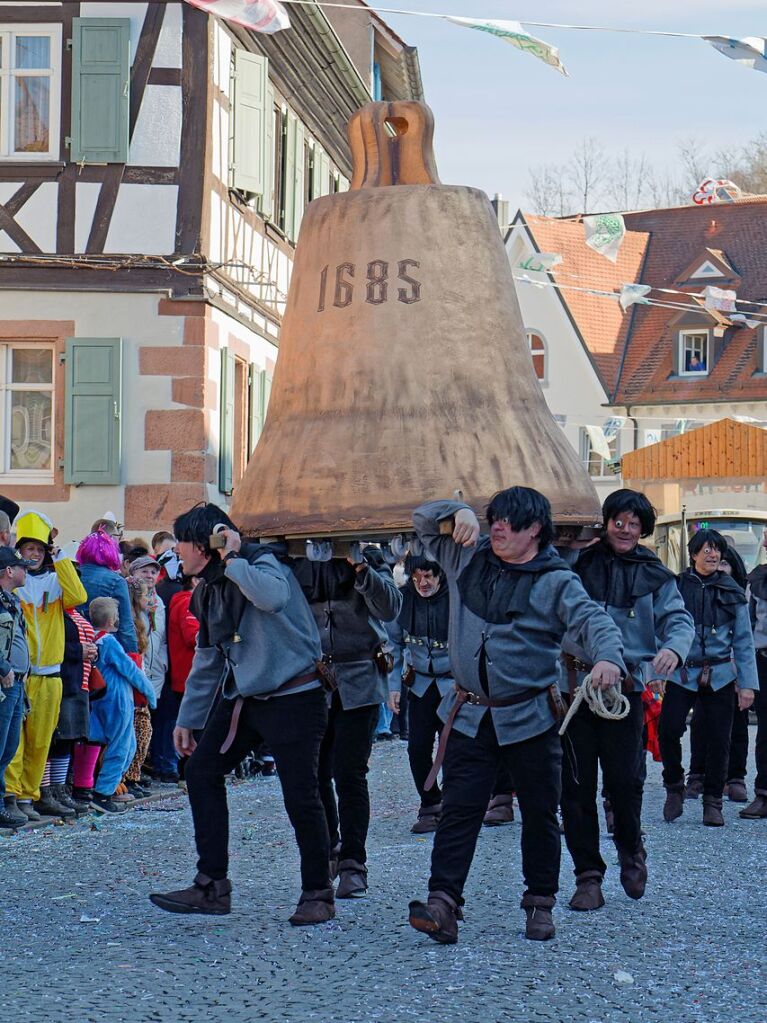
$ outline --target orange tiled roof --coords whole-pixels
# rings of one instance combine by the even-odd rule
[[[615,388],[628,326],[631,319],[630,310],[625,314],[617,301],[586,294],[574,288],[591,288],[602,291],[619,291],[623,283],[638,281],[649,235],[639,232],[627,232],[615,265],[586,245],[583,226],[580,220],[561,220],[525,214],[524,218],[540,251],[561,254],[564,260],[551,271],[560,291],[608,394]]]
[[[539,250],[562,253],[564,260],[553,272],[558,284],[573,283],[602,290],[618,290],[623,283],[638,282],[657,288],[674,288],[680,274],[712,253],[725,260],[741,278],[737,286],[738,298],[767,302],[767,196],[753,196],[728,204],[680,207],[624,214],[627,232],[616,265],[587,248],[581,221],[524,216]],[[757,375],[757,329],[728,327],[718,355],[707,376],[673,377],[676,310],[651,306],[635,306],[623,315],[617,302],[565,290],[561,294],[614,404],[671,403],[718,400],[767,400],[767,380]],[[655,294],[654,299],[691,305],[687,297]],[[713,324],[702,310],[700,326]],[[586,279],[578,282],[564,274],[580,274]],[[718,284],[716,279],[701,281],[701,289],[707,283]]]

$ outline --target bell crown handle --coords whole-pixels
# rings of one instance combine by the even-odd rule
[[[428,105],[415,101],[372,102],[358,110],[349,121],[348,134],[353,160],[353,175],[349,190],[397,185],[440,184],[433,149],[434,116]]]

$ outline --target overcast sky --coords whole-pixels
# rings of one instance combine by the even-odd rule
[[[427,99],[435,112],[437,158],[443,182],[477,185],[490,194],[500,191],[516,206],[524,206],[529,167],[548,162],[565,162],[581,138],[592,135],[617,152],[627,148],[659,165],[674,165],[674,147],[679,137],[693,135],[709,141],[712,149],[737,147],[767,127],[767,76],[731,61],[704,42],[696,40],[530,28],[532,33],[557,46],[570,78],[498,40],[436,19],[383,15],[405,40],[418,47]],[[767,1],[759,0],[643,0],[641,6],[607,0],[402,0],[381,5],[475,17],[609,25],[736,36],[767,36]]]

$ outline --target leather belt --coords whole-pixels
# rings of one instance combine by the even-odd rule
[[[227,753],[235,741],[243,705],[245,701],[245,697],[239,696],[235,699],[229,730],[220,750],[221,755]],[[317,672],[313,671],[289,680],[270,693],[263,696],[247,697],[251,699],[267,699],[277,694],[306,684],[313,681],[318,681]]]
[[[730,663],[731,659],[731,655],[715,658],[693,659],[689,659],[684,662],[684,668],[701,668],[707,666],[715,666]]]
[[[444,726],[441,731],[436,755],[432,768],[424,784],[424,790],[428,791],[435,783],[440,769],[444,760],[447,742],[455,720],[462,706],[467,703],[472,706],[481,706],[487,708],[504,708],[527,702],[535,697],[546,693],[548,689],[543,689],[530,687],[511,697],[503,699],[496,699],[470,692],[462,688],[459,684],[455,682],[456,700]]]

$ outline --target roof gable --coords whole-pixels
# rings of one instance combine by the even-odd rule
[[[683,288],[693,286],[697,283],[704,284],[716,280],[718,284],[737,285],[742,280],[723,251],[706,247],[686,267],[674,280],[674,286]]]

